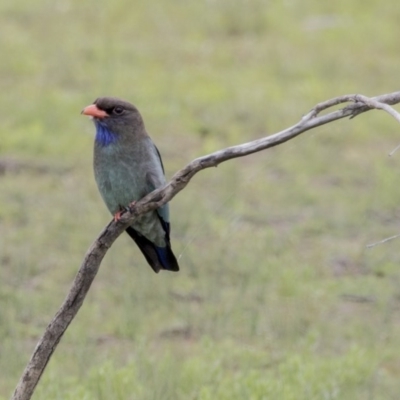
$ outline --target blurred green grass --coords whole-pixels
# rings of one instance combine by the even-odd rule
[[[172,243],[183,270],[178,274],[153,274],[129,238],[121,235],[106,257],[85,304],[60,343],[36,391],[35,399],[352,399],[397,399],[400,386],[400,319],[399,258],[397,241],[366,250],[365,245],[398,232],[399,156],[386,157],[400,140],[398,124],[389,116],[375,111],[348,121],[341,121],[313,130],[280,147],[227,163],[198,175],[172,202]],[[91,172],[93,125],[78,113],[100,95],[116,95],[134,102],[143,113],[148,129],[163,155],[168,177],[196,156],[281,130],[293,124],[317,102],[345,93],[380,94],[397,90],[399,19],[400,10],[394,2],[362,1],[325,3],[314,0],[278,2],[256,0],[188,2],[69,1],[19,0],[0,4],[0,158],[0,348],[0,398],[8,399],[41,333],[64,298],[87,248],[110,218],[97,192]]]

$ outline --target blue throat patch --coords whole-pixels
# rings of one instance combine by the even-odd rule
[[[97,120],[95,120],[96,132],[95,141],[104,147],[116,142],[118,138],[116,134],[110,131],[104,122]]]

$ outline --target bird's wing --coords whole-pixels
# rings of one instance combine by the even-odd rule
[[[141,233],[136,231],[133,227],[129,227],[126,231],[134,240],[139,247],[148,262],[155,272],[157,272],[161,269],[164,269],[172,271],[179,271],[179,266],[171,248],[170,241],[169,206],[166,204],[156,210],[153,218],[157,217],[164,233],[163,238],[165,242],[165,246],[158,246]],[[165,183],[164,170],[160,154],[154,144],[153,147],[153,153],[150,155],[153,156],[151,168],[147,172],[145,176],[146,182],[146,191],[148,193],[164,185]]]
[[[158,157],[159,161],[160,162],[163,174],[165,174],[165,172],[162,160],[161,155],[157,147],[154,145],[155,150]]]
[[[164,167],[162,161],[161,156],[156,146],[153,143],[155,153],[154,153],[157,161],[155,169],[146,174],[146,181],[148,189],[148,192],[154,191],[156,189],[165,184]],[[157,209],[157,213],[160,219],[160,221],[166,233],[168,240],[169,240],[170,227],[169,220],[169,208],[168,204],[164,204],[164,205]]]

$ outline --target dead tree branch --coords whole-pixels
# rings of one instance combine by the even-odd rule
[[[294,138],[304,132],[319,126],[347,117],[351,118],[371,109],[381,109],[387,112],[400,122],[400,114],[389,106],[400,102],[400,92],[395,92],[371,98],[355,94],[337,97],[318,104],[295,125],[275,134],[250,142],[226,148],[196,159],[175,174],[169,183],[163,187],[151,193],[136,203],[129,212],[125,213],[119,222],[110,222],[91,246],[85,256],[65,300],[40,339],[23,373],[12,397],[13,400],[30,400],[33,393],[48,362],[64,333],[80,308],[91,285],[98,271],[101,262],[107,251],[122,232],[140,215],[155,209],[169,201],[186,186],[194,175],[203,169],[214,167],[223,162],[231,159],[241,157],[279,145]],[[343,103],[351,103],[345,107],[320,116],[322,111]]]

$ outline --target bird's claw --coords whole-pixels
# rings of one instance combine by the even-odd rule
[[[123,211],[117,211],[119,212],[115,213],[114,217],[114,221],[117,222],[120,220],[121,216]]]
[[[131,212],[132,208],[136,203],[136,201],[135,201],[131,203],[130,202],[129,206],[122,207],[121,210],[114,214],[114,221],[117,222],[121,219],[122,214],[125,212]]]

